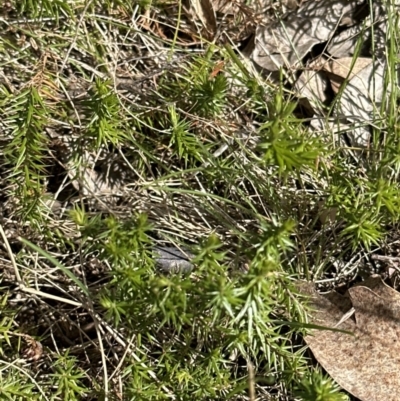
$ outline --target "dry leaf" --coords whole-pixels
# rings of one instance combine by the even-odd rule
[[[348,293],[349,298],[336,294],[335,299],[342,303],[342,309],[326,298],[318,294],[307,286],[303,286],[303,292],[311,294],[312,305],[315,309],[313,316],[313,323],[324,326],[333,327],[343,318],[343,308],[350,299],[352,306],[355,310],[355,320],[350,318],[341,323],[337,328],[353,332],[354,335],[324,330],[314,330],[305,339],[317,360],[339,385],[362,401],[398,401],[400,392],[400,294],[383,283],[379,277],[373,277],[362,284],[349,289]]]
[[[190,260],[195,256],[189,252],[183,251],[175,247],[155,247],[155,256],[156,264],[159,269],[164,272],[175,273],[190,273],[194,267]]]
[[[29,361],[36,361],[40,359],[43,353],[43,348],[42,344],[38,341],[34,340],[31,336],[25,335],[24,337],[27,343],[27,347],[23,350],[22,354],[23,358]]]
[[[331,132],[341,141],[346,133],[346,144],[355,147],[364,148],[369,146],[371,141],[371,127],[375,121],[384,121],[381,110],[384,95],[391,93],[385,84],[384,75],[386,68],[384,53],[389,34],[387,28],[388,13],[392,11],[381,0],[368,6],[362,0],[320,0],[316,2],[307,1],[299,8],[286,14],[282,19],[257,28],[253,48],[249,45],[244,51],[257,66],[272,72],[284,67],[301,73],[295,85],[300,99],[300,103],[305,109],[307,117],[319,118],[311,121],[311,129],[322,133]],[[306,55],[311,54],[311,48],[313,53],[318,52],[319,61],[324,60],[319,67],[315,61],[309,64],[306,69],[301,65]],[[334,106],[330,111],[330,121],[324,121],[325,110],[324,106]],[[362,55],[353,63],[355,53]],[[317,44],[324,44],[324,49],[318,49]],[[340,94],[340,98],[332,99],[332,95]],[[332,91],[325,90],[329,83]],[[335,60],[332,56],[341,57]],[[346,87],[342,86],[346,79]],[[301,66],[304,71],[298,71]]]
[[[329,84],[326,78],[322,74],[317,71],[310,70],[306,70],[302,72],[295,85],[300,97],[299,102],[307,110],[308,114],[312,116],[316,111],[319,115],[323,113],[323,105],[328,103],[327,91]]]
[[[214,66],[212,71],[209,76],[209,80],[213,79],[218,73],[222,71],[225,65],[225,61],[221,60],[223,61],[220,61],[216,64]]]
[[[327,41],[334,33],[338,26],[342,26],[351,22],[351,17],[360,2],[355,0],[350,1],[346,0],[321,0],[317,2],[308,1],[305,5],[294,11],[289,13],[283,20],[264,27],[258,27],[256,32],[255,43],[255,47],[251,57],[253,61],[263,68],[272,71],[278,70],[281,66],[292,67],[300,62],[315,44],[321,43]]]
[[[390,93],[390,89],[385,86],[385,77],[386,63],[376,60],[368,64],[357,72],[357,74],[353,75],[345,87],[338,102],[337,101],[336,114],[346,118],[347,122],[354,125],[354,128],[347,133],[353,146],[368,146],[370,141],[370,129],[369,124],[374,122],[380,115],[381,104],[385,93]]]
[[[332,88],[335,94],[339,93],[340,87],[346,78],[350,80],[361,73],[361,71],[365,69],[372,64],[373,60],[370,58],[362,58],[360,57],[355,60],[351,57],[346,57],[339,59],[332,59],[327,61],[320,65],[320,70],[327,72],[330,79]],[[364,83],[364,87],[368,87],[368,83]]]
[[[337,35],[333,37],[327,47],[327,51],[332,56],[340,58],[353,56],[358,48],[358,44],[361,39],[361,53],[365,55],[370,55],[371,53],[369,47],[372,42],[374,45],[374,55],[379,57],[383,54],[388,34],[387,33],[387,16],[381,1],[370,3],[371,10],[366,11],[367,15],[363,22],[344,30]],[[362,33],[362,39],[359,38]],[[371,19],[371,14],[374,17]]]
[[[327,60],[322,57],[318,60],[309,65],[311,69],[316,70],[319,74],[309,81],[305,81],[307,70],[302,75],[296,84],[301,96],[306,98],[317,115],[323,115],[321,109],[318,105],[318,101],[326,103],[323,74],[329,81],[333,92],[336,96],[342,88],[341,95],[336,104],[333,116],[340,118],[341,123],[332,125],[332,132],[346,132],[352,146],[367,147],[370,141],[370,125],[379,114],[381,105],[385,91],[384,78],[386,64],[382,61],[361,57],[355,60],[351,57]],[[346,81],[344,89],[341,85]],[[389,87],[385,93],[390,93]],[[324,130],[328,130],[326,125]]]

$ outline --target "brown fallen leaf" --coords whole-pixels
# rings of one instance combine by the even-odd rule
[[[218,73],[222,71],[225,65],[225,61],[221,60],[223,61],[220,61],[216,64],[214,66],[212,71],[209,76],[209,80],[212,80]]]
[[[319,104],[329,104],[326,88],[328,81],[336,101],[332,115],[340,116],[341,123],[331,127],[325,123],[325,131],[332,127],[332,132],[345,132],[352,146],[368,147],[371,139],[370,125],[374,125],[376,118],[382,115],[381,108],[385,98],[391,91],[385,80],[385,72],[388,68],[383,60],[374,60],[368,57],[360,57],[356,59],[352,57],[346,57],[339,59],[328,59],[320,56],[309,65],[310,71],[304,71],[299,78],[296,87],[301,97],[302,104],[308,104],[310,109],[319,116],[325,114]]]
[[[351,317],[338,325],[344,314],[339,307],[326,298],[320,295],[309,286],[304,285],[302,291],[310,296],[311,304],[315,310],[312,317],[312,322],[319,325],[351,331],[354,335],[326,330],[314,330],[305,339],[317,360],[338,384],[350,393],[362,401],[398,401],[400,394],[400,294],[382,282],[379,277],[372,277],[360,285],[350,288],[348,292],[349,298],[355,311],[355,319]],[[348,298],[337,295],[333,298],[344,306]]]
[[[313,116],[316,112],[323,115],[324,105],[329,103],[329,99],[327,95],[327,90],[329,86],[328,80],[321,74],[320,74],[318,70],[314,71],[310,69],[302,72],[295,84],[295,88],[298,92],[300,98],[299,100],[299,104],[306,108],[308,115]]]
[[[321,65],[321,70],[326,72],[330,79],[332,88],[335,94],[339,93],[340,87],[346,78],[350,80],[359,74],[363,70],[373,63],[372,58],[364,58],[360,57],[355,60],[351,57],[345,57],[340,59],[332,59],[326,62]]]
[[[38,360],[42,357],[43,352],[43,348],[42,344],[31,337],[27,335],[23,335],[26,341],[27,345],[22,352],[22,357],[28,361],[32,361],[34,362]]]
[[[256,31],[255,38],[255,46],[250,58],[259,66],[270,71],[277,71],[283,66],[291,68],[301,63],[302,60],[315,44],[326,42],[333,34],[336,28],[352,24],[352,16],[356,10],[359,1],[355,0],[321,0],[317,2],[309,1],[304,3],[301,7],[290,12],[281,20],[272,22],[264,26],[259,26]]]

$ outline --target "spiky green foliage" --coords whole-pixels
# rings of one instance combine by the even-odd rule
[[[313,371],[305,377],[301,382],[298,389],[297,394],[305,401],[348,401],[349,397],[343,393],[340,392],[340,388],[337,384],[333,383],[331,379],[327,377],[318,371]]]
[[[159,400],[175,398],[185,400],[244,400],[254,388],[257,397],[285,401],[295,399],[329,401],[345,399],[331,380],[316,372],[302,341],[307,310],[293,283],[299,277],[333,284],[338,277],[351,281],[357,274],[356,258],[369,265],[368,252],[381,250],[390,233],[396,233],[399,213],[399,148],[398,84],[395,79],[398,37],[394,12],[387,21],[392,33],[387,43],[389,93],[371,129],[372,137],[369,149],[348,149],[336,134],[311,130],[286,82],[273,82],[249,68],[236,50],[225,42],[206,43],[181,2],[149,1],[132,2],[112,1],[66,2],[44,1],[10,1],[1,11],[8,28],[0,40],[4,78],[0,84],[1,136],[1,223],[4,227],[1,275],[4,292],[0,313],[0,398],[12,400]],[[156,262],[155,246],[175,246],[193,255],[193,273],[183,274],[161,272]],[[29,338],[41,343],[45,354],[36,362],[22,358]]]
[[[296,293],[282,266],[280,256],[290,249],[288,237],[293,227],[289,225],[263,227],[264,234],[254,246],[254,256],[250,264],[248,274],[230,277],[226,256],[217,237],[212,235],[196,251],[194,262],[198,267],[194,278],[187,275],[155,275],[153,261],[148,250],[149,239],[146,234],[148,228],[142,215],[130,225],[129,231],[121,226],[112,224],[115,229],[105,235],[101,228],[95,238],[99,238],[98,246],[104,251],[101,256],[112,263],[112,280],[100,297],[100,302],[106,310],[106,316],[117,326],[134,332],[139,341],[134,352],[152,366],[153,373],[159,378],[159,386],[169,387],[174,383],[173,392],[183,398],[192,397],[199,399],[218,398],[246,393],[245,371],[240,367],[240,360],[254,360],[258,367],[279,377],[295,363],[299,374],[307,366],[301,363],[301,350],[295,352],[288,346],[292,332],[274,321],[278,318],[277,310],[287,310],[291,319],[299,320],[304,319],[297,306],[290,301],[292,294]],[[130,377],[131,387],[149,385],[146,380],[139,384],[137,373]],[[142,389],[142,398],[158,399],[159,393]]]
[[[10,139],[4,149],[5,160],[9,169],[9,179],[13,189],[13,194],[19,202],[16,210],[18,214],[34,223],[42,221],[40,200],[45,191],[46,167],[48,156],[47,145],[48,139],[44,132],[45,127],[49,117],[49,110],[38,90],[33,86],[15,95],[6,92],[5,87],[3,93],[7,96],[3,98],[1,110],[6,117],[4,123],[10,131]]]

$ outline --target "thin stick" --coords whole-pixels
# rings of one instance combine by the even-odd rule
[[[248,379],[249,397],[249,401],[255,401],[256,398],[255,393],[255,384],[254,365],[249,361],[247,362],[248,374]]]
[[[3,229],[2,225],[0,223],[0,233],[2,237],[7,251],[10,258],[11,263],[14,269],[15,274],[17,282],[21,285],[23,285],[23,282],[18,269],[14,256],[7,238]]]

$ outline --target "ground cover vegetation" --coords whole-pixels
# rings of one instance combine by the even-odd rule
[[[1,247],[0,360],[0,400],[308,400],[333,401],[350,399],[316,364],[302,339],[309,328],[307,302],[297,289],[296,280],[316,281],[323,290],[347,284],[382,267],[370,259],[371,252],[395,253],[399,214],[400,136],[397,93],[394,89],[373,126],[370,146],[364,149],[345,146],[332,132],[313,133],[282,73],[275,82],[261,75],[239,52],[263,17],[276,18],[283,10],[283,4],[237,1],[240,12],[227,21],[219,36],[211,40],[190,12],[190,2],[161,1],[13,1],[1,5],[0,66]],[[193,255],[194,270],[190,274],[162,273],[157,269],[154,246],[174,246]],[[387,41],[389,71],[398,61],[396,31]]]

